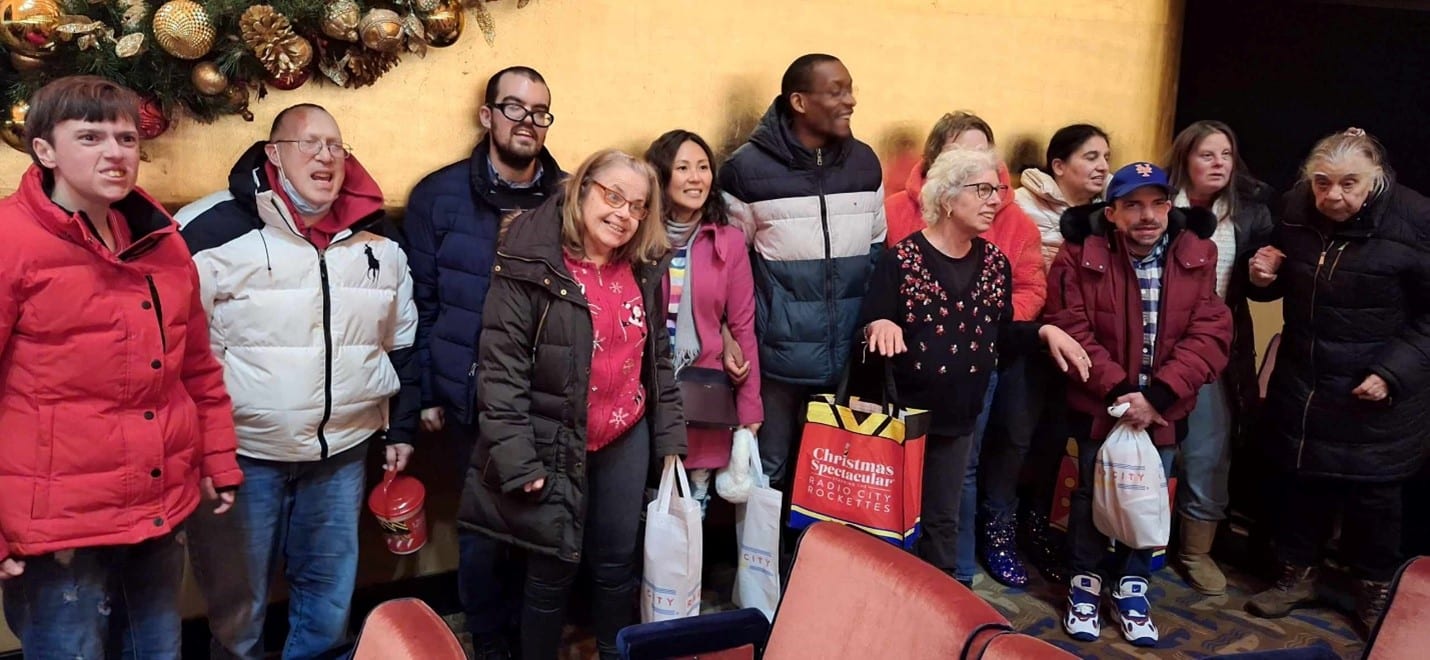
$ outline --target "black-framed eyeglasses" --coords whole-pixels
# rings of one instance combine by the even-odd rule
[[[342,160],[352,153],[352,147],[344,143],[330,142],[313,139],[306,139],[302,140],[271,140],[272,144],[289,143],[295,144],[300,153],[310,156],[317,156],[325,147],[330,156],[337,160]]]
[[[1008,190],[1008,186],[1001,184],[997,185],[985,183],[977,183],[973,184],[965,184],[962,188],[973,188],[975,193],[979,199],[987,200],[996,190],[1000,196]]]
[[[529,117],[536,126],[545,128],[551,126],[554,122],[554,115],[546,110],[532,110],[519,103],[512,102],[489,105],[488,107],[498,110],[508,120],[519,123],[524,121]]]
[[[644,221],[649,213],[649,208],[646,202],[632,202],[619,192],[591,178],[591,183],[601,189],[603,201],[613,209],[619,209],[627,206],[629,215],[637,221]]]

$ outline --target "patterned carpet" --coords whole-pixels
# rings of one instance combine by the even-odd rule
[[[1228,575],[1232,588],[1226,597],[1205,597],[1191,590],[1168,568],[1153,576],[1154,618],[1161,632],[1161,645],[1155,649],[1138,649],[1124,642],[1115,628],[1105,624],[1100,641],[1086,644],[1074,642],[1063,634],[1059,620],[1065,592],[1037,579],[1027,590],[1009,589],[980,574],[975,581],[975,591],[1005,615],[1016,629],[1047,641],[1084,658],[1135,659],[1198,659],[1239,652],[1320,645],[1345,658],[1359,658],[1362,646],[1346,615],[1334,609],[1303,609],[1286,618],[1270,622],[1247,615],[1242,608],[1248,596],[1260,586],[1254,579],[1234,571]],[[718,564],[707,571],[704,612],[732,609],[728,593],[733,582],[733,567]],[[586,660],[595,656],[594,641],[586,629],[570,625],[566,631],[567,645],[561,660]],[[1323,594],[1325,600],[1349,607],[1347,599],[1334,591]],[[462,631],[462,614],[446,617],[454,630]]]

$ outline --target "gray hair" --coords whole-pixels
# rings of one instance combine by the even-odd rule
[[[992,152],[966,149],[952,149],[943,153],[929,166],[926,180],[920,196],[921,212],[924,220],[931,227],[942,217],[945,204],[954,197],[964,190],[963,186],[973,177],[985,172],[997,170],[997,158]]]
[[[1350,156],[1358,154],[1363,156],[1374,166],[1372,196],[1377,195],[1385,190],[1389,183],[1389,178],[1386,172],[1386,158],[1384,148],[1375,137],[1358,128],[1352,127],[1342,132],[1330,135],[1321,139],[1312,149],[1302,166],[1301,175],[1304,180],[1311,183],[1316,167],[1321,164],[1336,164]]]

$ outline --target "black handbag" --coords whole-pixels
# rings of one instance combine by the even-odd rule
[[[721,369],[687,366],[676,373],[677,385],[680,391],[685,422],[689,426],[732,429],[739,426],[734,388],[727,374]]]

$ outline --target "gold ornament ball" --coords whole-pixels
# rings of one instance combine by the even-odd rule
[[[53,51],[55,42],[55,28],[59,25],[62,12],[57,0],[0,0],[0,40],[9,52],[32,57],[47,55]]]
[[[202,5],[192,0],[172,0],[162,5],[155,11],[152,22],[153,34],[160,47],[169,54],[180,59],[192,60],[201,58],[211,50],[215,42],[216,32],[212,21]]]
[[[44,59],[23,54],[13,51],[10,55],[10,59],[13,67],[19,72],[34,71],[39,71],[46,67],[46,63]]]
[[[423,16],[422,21],[428,43],[432,47],[440,48],[450,46],[457,42],[463,32],[465,12],[459,0],[442,0],[433,11]]]
[[[361,19],[361,11],[355,0],[336,0],[326,6],[321,28],[323,33],[330,38],[350,42],[355,42],[359,40],[358,29]]]
[[[0,137],[7,145],[21,152],[28,153],[24,137],[24,125],[29,108],[29,104],[25,101],[20,101],[10,107],[8,115],[0,124]]]
[[[403,38],[402,19],[395,11],[384,9],[372,9],[364,16],[359,26],[362,43],[367,47],[380,52],[391,53],[399,51],[403,45]]]
[[[228,79],[214,62],[207,61],[196,64],[191,73],[191,81],[196,90],[205,95],[214,96],[222,93],[228,88]]]

